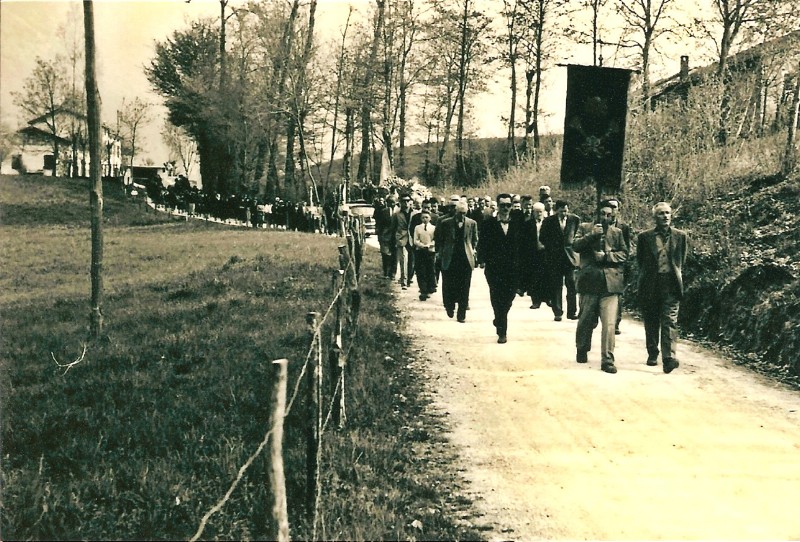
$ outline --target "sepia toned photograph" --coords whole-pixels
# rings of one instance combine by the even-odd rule
[[[800,0],[2,0],[0,12],[0,540],[272,540],[282,541],[799,540],[800,530]]]

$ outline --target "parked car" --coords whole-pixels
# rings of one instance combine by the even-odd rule
[[[363,200],[356,200],[346,204],[349,208],[350,215],[359,216],[363,219],[365,226],[365,235],[368,237],[376,233],[376,223],[374,215],[375,210],[372,204],[370,204]]]

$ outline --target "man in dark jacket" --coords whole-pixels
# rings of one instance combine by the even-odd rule
[[[680,301],[683,294],[682,266],[685,262],[688,250],[688,238],[684,231],[671,227],[671,206],[665,202],[659,202],[652,209],[655,227],[639,234],[637,241],[637,260],[639,269],[638,286],[638,299],[644,321],[648,357],[646,362],[648,366],[656,366],[658,361],[660,337],[663,372],[669,373],[680,365],[676,356],[676,345],[678,337],[677,322]]]
[[[480,228],[477,256],[479,265],[484,269],[490,292],[490,299],[494,313],[494,323],[498,337],[497,343],[507,343],[508,313],[511,307],[519,285],[519,263],[521,228],[521,220],[511,220],[512,196],[506,193],[497,195],[498,216],[485,218]]]
[[[572,247],[573,240],[581,221],[578,216],[569,212],[569,205],[567,201],[559,200],[555,204],[555,214],[544,218],[541,228],[540,239],[544,247],[544,253],[550,282],[549,293],[555,321],[561,321],[563,314],[563,304],[562,297],[563,287],[566,286],[567,311],[567,318],[577,320],[577,301],[574,271],[578,264],[578,258]]]
[[[392,216],[394,209],[394,199],[389,195],[385,201],[381,198],[375,200],[375,224],[376,234],[379,244],[382,262],[382,270],[384,278],[393,279],[396,273],[395,246],[395,242],[394,233],[392,229]]]
[[[452,318],[457,307],[457,320],[461,323],[465,322],[467,308],[469,304],[469,295],[471,284],[471,277],[476,263],[475,256],[475,249],[479,239],[477,224],[473,220],[466,217],[467,207],[466,201],[458,200],[454,205],[454,215],[440,219],[434,233],[434,240],[438,258],[441,263],[443,303],[448,316]]]

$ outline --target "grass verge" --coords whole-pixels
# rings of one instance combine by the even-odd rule
[[[336,239],[298,233],[235,230],[224,226],[179,222],[153,215],[143,220],[140,208],[107,192],[104,311],[106,324],[103,340],[91,344],[84,360],[65,373],[51,358],[68,362],[78,357],[87,334],[89,282],[88,210],[74,210],[73,205],[89,207],[78,180],[1,177],[0,198],[4,220],[0,230],[5,263],[0,274],[2,418],[2,510],[0,528],[4,539],[186,539],[193,535],[203,514],[219,500],[266,432],[271,359],[289,358],[290,394],[308,350],[304,318],[307,311],[326,312],[331,295],[329,277],[336,264]],[[365,258],[360,326],[347,371],[348,424],[343,431],[327,431],[323,438],[323,488],[317,537],[332,540],[408,539],[481,539],[481,528],[470,521],[470,501],[459,491],[464,483],[456,470],[454,453],[442,436],[441,420],[429,409],[422,374],[412,361],[389,285],[378,278],[377,258]],[[210,520],[202,539],[265,539],[272,532],[263,459],[258,459],[222,510]],[[287,420],[284,451],[292,537],[311,538],[313,530],[303,511],[305,470],[304,406],[299,398]],[[24,194],[25,212],[19,210],[16,195]]]

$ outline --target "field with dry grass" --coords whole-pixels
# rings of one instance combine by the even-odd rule
[[[90,264],[88,181],[37,177],[0,177],[0,238],[4,261],[0,271],[2,439],[2,535],[4,539],[187,539],[194,534],[203,515],[219,500],[266,432],[271,359],[289,358],[289,386],[296,382],[309,344],[303,319],[308,311],[325,312],[332,297],[330,275],[338,266],[336,238],[290,232],[249,230],[171,218],[149,211],[111,184],[106,186],[104,337],[88,346],[84,360],[67,370],[56,365],[78,359],[88,334]],[[413,539],[480,539],[480,527],[457,519],[469,516],[470,501],[461,494],[452,450],[442,436],[441,421],[428,410],[423,378],[414,363],[388,284],[378,279],[378,258],[365,258],[358,340],[348,367],[348,426],[323,435],[322,497],[317,535],[332,540]],[[264,539],[272,530],[263,460],[256,461],[223,509],[210,520],[202,539]],[[304,408],[291,410],[284,439],[291,533],[294,538],[309,538],[312,532],[304,511],[305,461]]]

